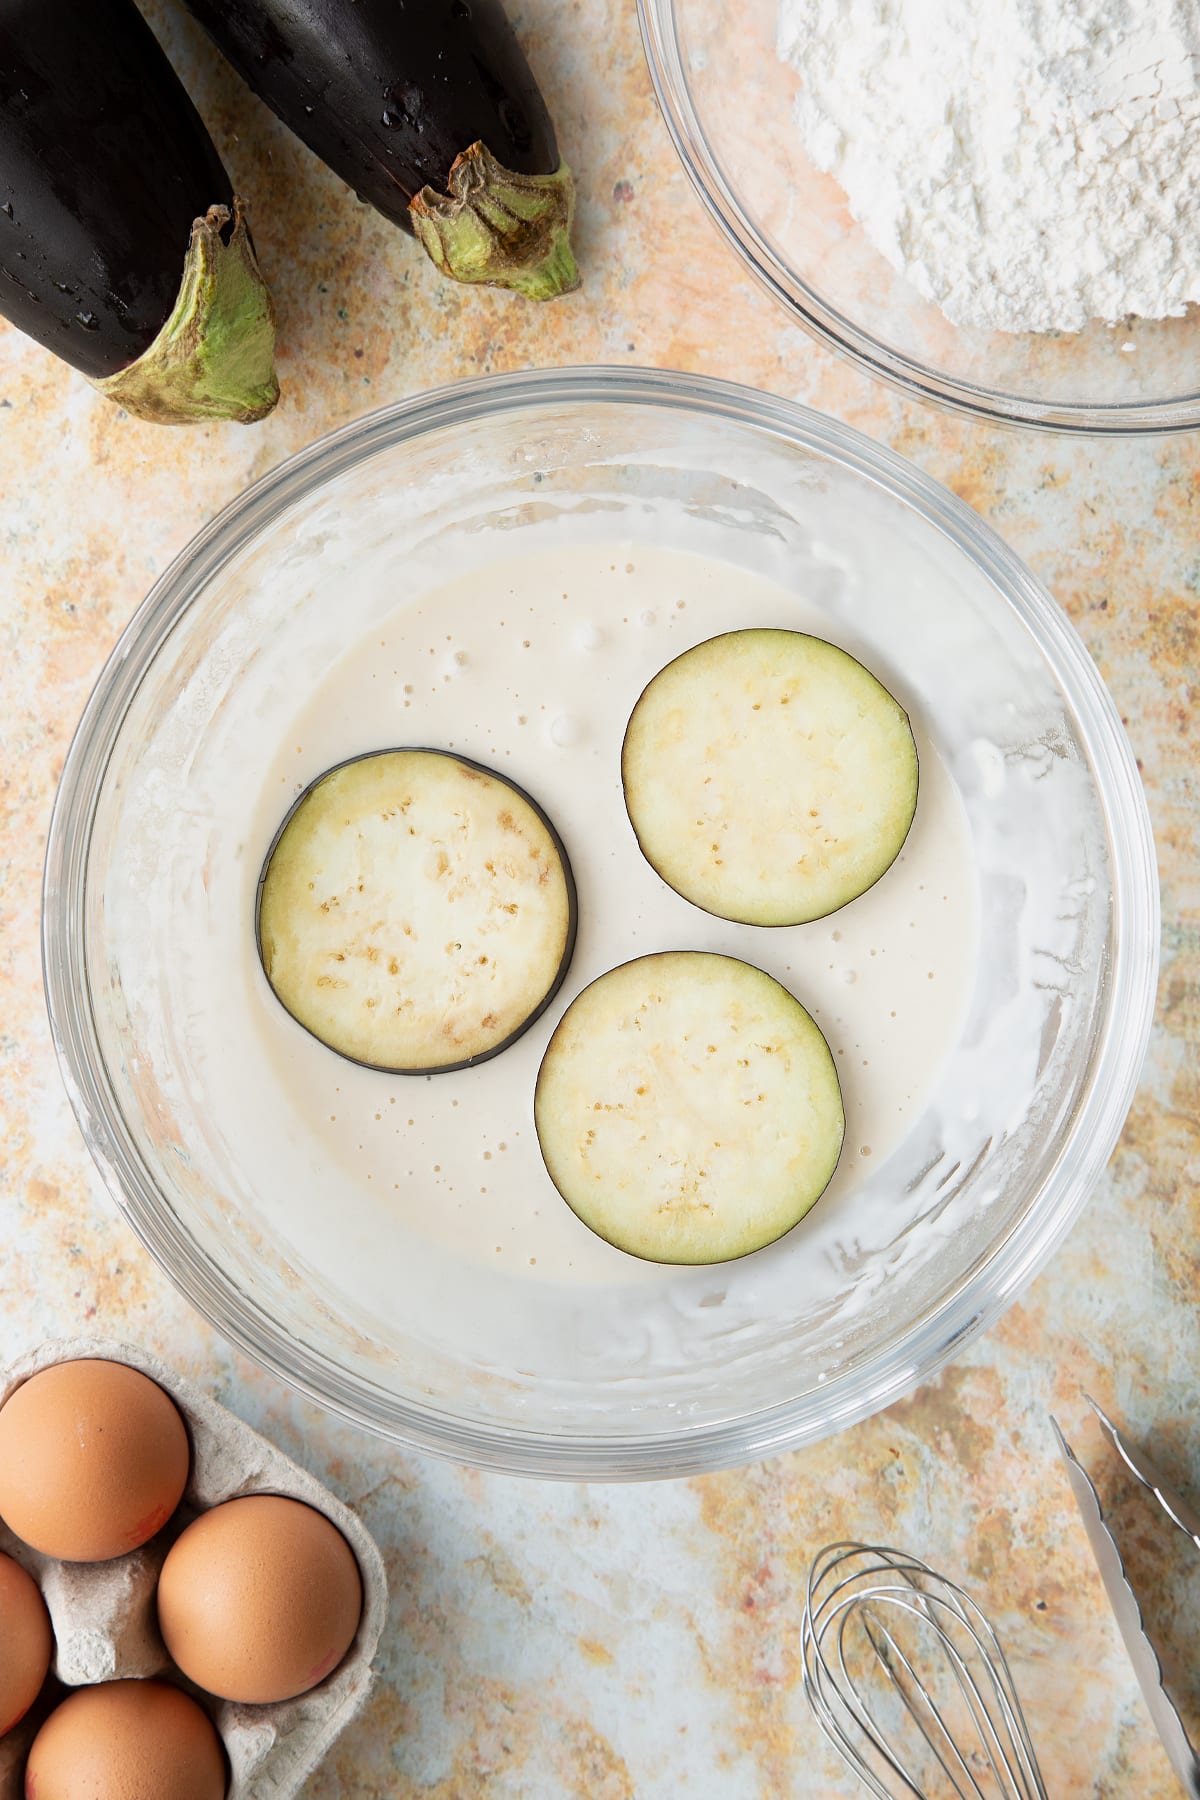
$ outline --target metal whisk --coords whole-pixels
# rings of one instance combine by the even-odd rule
[[[1009,1666],[993,1628],[970,1596],[915,1557],[894,1549],[840,1542],[819,1553],[810,1572],[802,1632],[805,1692],[819,1724],[853,1770],[880,1800],[916,1795],[918,1800],[1046,1800],[1045,1790]]]

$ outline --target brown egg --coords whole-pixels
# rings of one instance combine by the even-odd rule
[[[117,1362],[88,1359],[62,1363],[43,1370],[18,1387],[0,1411],[0,1516],[19,1537],[41,1552],[65,1561],[102,1561],[125,1554],[150,1539],[175,1511],[187,1482],[190,1455],[187,1433],[179,1412],[164,1391],[142,1373]]]
[[[20,1721],[38,1696],[47,1675],[53,1647],[51,1624],[41,1592],[31,1576],[9,1556],[0,1553],[0,1739]]]
[[[269,1703],[291,1698],[315,1686],[337,1666],[352,1643],[362,1611],[362,1587],[357,1563],[343,1536],[320,1512],[289,1498],[258,1495],[232,1500],[200,1516],[177,1540],[164,1563],[158,1590],[158,1622],[170,1656],[191,1680],[214,1695],[247,1703]]]
[[[190,1696],[158,1680],[125,1680],[77,1689],[51,1714],[35,1738],[26,1767],[24,1800],[223,1800],[226,1789],[226,1764],[220,1739],[209,1717]]]

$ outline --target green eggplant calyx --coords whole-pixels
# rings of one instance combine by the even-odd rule
[[[93,383],[97,390],[143,420],[170,425],[218,420],[253,423],[267,416],[280,397],[274,366],[275,311],[247,231],[242,202],[234,196],[232,208],[216,204],[194,221],[180,289],[173,311],[150,347],[126,368]],[[233,231],[223,236],[232,219]]]
[[[480,141],[457,156],[448,176],[446,195],[426,186],[411,199],[409,212],[416,235],[439,270],[455,280],[512,289],[530,299],[548,300],[578,288],[581,282],[569,240],[575,205],[575,184],[565,163],[550,175],[526,175],[507,170]]]

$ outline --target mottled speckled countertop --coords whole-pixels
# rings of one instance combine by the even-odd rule
[[[1200,437],[1096,445],[985,430],[904,403],[816,346],[753,286],[698,209],[654,108],[630,0],[517,0],[515,12],[582,187],[578,237],[585,292],[547,309],[446,285],[408,242],[354,200],[222,70],[190,24],[162,6],[152,9],[253,212],[255,235],[279,308],[285,400],[265,426],[168,432],[132,422],[15,332],[0,330],[1,543],[0,772],[0,1359],[47,1335],[102,1326],[156,1347],[358,1505],[385,1550],[395,1595],[376,1694],[306,1794],[433,1800],[666,1800],[680,1793],[731,1800],[856,1792],[819,1743],[801,1696],[798,1621],[808,1560],[823,1541],[858,1534],[912,1547],[971,1584],[1007,1637],[1052,1795],[1166,1797],[1177,1792],[1119,1644],[1051,1441],[1048,1406],[1077,1428],[1088,1389],[1155,1447],[1168,1469],[1200,1491],[1200,844],[1193,695],[1200,665]],[[482,1476],[398,1453],[330,1421],[234,1355],[187,1309],[114,1212],[77,1135],[51,1051],[40,986],[37,912],[45,830],[67,741],[103,659],[148,586],[198,527],[247,483],[326,430],[407,393],[486,371],[585,361],[656,364],[733,377],[825,408],[899,450],[974,505],[1032,565],[1074,620],[1116,696],[1142,767],[1159,846],[1165,921],[1163,976],[1152,1050],[1120,1148],[1086,1215],[1022,1304],[935,1384],[832,1442],[736,1473],[650,1487],[555,1486]]]

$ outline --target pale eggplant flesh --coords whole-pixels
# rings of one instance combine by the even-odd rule
[[[768,973],[734,958],[702,952],[669,951],[636,959],[604,974],[582,991],[564,1014],[545,1052],[535,1089],[535,1122],[541,1153],[550,1178],[566,1203],[591,1230],[620,1250],[657,1263],[701,1265],[732,1260],[767,1246],[795,1226],[825,1190],[839,1161],[846,1125],[835,1061],[818,1026],[800,1002]]]
[[[796,925],[829,915],[871,888],[897,859],[915,816],[920,771],[908,715],[878,679],[849,653],[823,639],[785,629],[748,629],[710,639],[681,654],[648,683],[631,714],[622,749],[622,780],[628,815],[645,858],[670,887],[705,912],[733,921],[760,926]]]
[[[565,977],[573,953],[577,916],[576,891],[567,853],[549,818],[529,795],[498,773],[447,751],[401,748],[369,753],[326,772],[301,795],[284,821],[268,853],[259,883],[256,924],[261,965],[278,1000],[299,1024],[332,1050],[356,1063],[398,1074],[426,1075],[471,1067],[509,1048],[545,1010]]]

